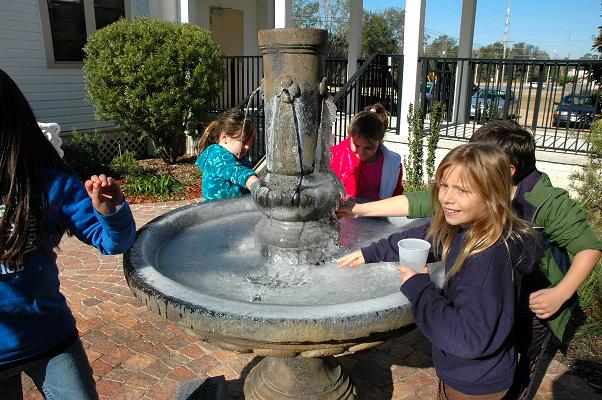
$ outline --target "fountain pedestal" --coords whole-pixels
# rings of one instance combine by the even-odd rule
[[[245,380],[244,394],[246,400],[273,400],[298,399],[302,398],[320,400],[357,399],[357,393],[353,383],[333,356],[320,358],[305,358],[301,357],[287,358],[266,357],[253,368]]]

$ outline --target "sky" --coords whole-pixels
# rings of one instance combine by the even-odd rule
[[[553,60],[567,57],[576,59],[591,51],[592,37],[598,35],[598,26],[602,25],[602,9],[600,0],[510,0],[509,45],[523,41],[534,45],[547,52]],[[507,0],[477,0],[474,42],[474,48],[504,40]],[[425,31],[432,39],[444,34],[459,39],[462,0],[426,0],[425,23]],[[364,0],[364,10],[381,11],[389,7],[405,8],[405,0]]]

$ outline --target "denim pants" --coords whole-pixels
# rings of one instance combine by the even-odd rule
[[[22,400],[21,371],[31,377],[39,391],[49,400],[97,400],[98,398],[91,368],[80,340],[78,339],[67,349],[61,353],[52,357],[23,364],[10,370],[0,373],[0,400]]]

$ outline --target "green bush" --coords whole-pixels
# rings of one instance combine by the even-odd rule
[[[413,104],[410,104],[408,112],[408,154],[404,158],[404,168],[406,178],[404,184],[404,190],[409,191],[417,191],[427,189],[433,179],[435,171],[435,153],[438,146],[439,135],[444,115],[444,103],[438,102],[433,105],[430,117],[429,135],[427,141],[427,155],[426,162],[427,182],[424,184],[424,158],[423,139],[425,135],[424,120],[424,114],[420,108],[414,108]]]
[[[81,179],[86,179],[95,174],[105,173],[110,174],[111,172],[105,161],[105,156],[102,150],[102,145],[104,141],[103,135],[97,132],[91,133],[83,133],[73,130],[72,135],[63,142],[62,147],[64,154],[64,159],[77,173]]]
[[[116,176],[121,178],[127,176],[136,176],[141,174],[142,168],[137,164],[135,154],[127,149],[123,154],[114,158],[110,163],[110,167],[112,171],[116,174]]]
[[[578,200],[588,215],[588,221],[598,236],[602,238],[602,204],[600,200],[602,196],[602,121],[596,121],[592,124],[590,133],[585,137],[590,146],[590,150],[588,164],[579,172],[571,175],[571,179],[574,183],[570,185],[578,195]],[[586,325],[581,331],[589,335],[602,335],[602,262],[599,263],[579,290],[579,302],[581,307],[587,315]]]
[[[184,189],[184,185],[170,175],[159,175],[143,174],[145,175],[129,176],[124,177],[126,182],[123,186],[124,189],[129,196],[134,196],[145,195],[162,198],[167,198],[174,194],[181,193]]]
[[[128,131],[140,133],[144,137],[151,136],[161,157],[168,163],[174,163],[184,149],[185,134],[198,135],[210,103],[222,89],[223,64],[219,47],[209,32],[194,25],[160,21],[147,16],[130,22],[122,19],[97,31],[89,37],[84,50],[86,55],[84,61],[85,82],[89,98],[96,108],[97,118],[106,120],[111,119]]]

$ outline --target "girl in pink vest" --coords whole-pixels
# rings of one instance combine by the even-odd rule
[[[363,200],[378,200],[398,195],[403,193],[401,155],[386,148],[382,142],[388,123],[388,113],[381,104],[377,103],[354,116],[349,126],[347,139],[331,148],[332,156],[330,166],[345,187],[347,196]]]

